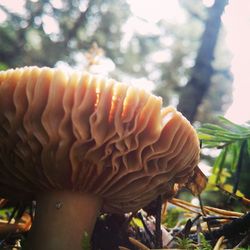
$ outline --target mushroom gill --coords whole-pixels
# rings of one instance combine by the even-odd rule
[[[80,236],[83,231],[91,233],[95,219],[99,211],[121,213],[135,211],[146,205],[159,195],[169,197],[174,194],[176,184],[184,185],[193,174],[199,159],[199,142],[195,131],[186,119],[172,107],[162,108],[162,99],[144,91],[125,84],[86,73],[75,73],[68,74],[58,69],[31,67],[25,67],[0,72],[0,196],[11,199],[22,200],[37,200],[37,210],[31,246],[38,250],[41,241],[52,242],[50,248],[49,242],[46,249],[80,249],[78,245]],[[47,234],[43,220],[54,219],[54,225]],[[61,228],[68,222],[77,233],[73,236]],[[68,236],[61,242],[52,239],[56,231]],[[59,201],[63,205],[61,209],[54,208]],[[40,239],[37,235],[42,233],[46,235]],[[74,204],[74,209],[68,204]],[[76,223],[81,218],[82,222]]]

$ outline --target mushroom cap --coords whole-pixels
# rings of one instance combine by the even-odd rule
[[[172,107],[162,108],[162,100],[142,89],[138,89],[129,85],[86,73],[73,72],[69,74],[58,69],[31,67],[25,67],[0,72],[0,196],[7,198],[23,200],[35,199],[37,194],[54,190],[71,190],[77,192],[92,193],[103,198],[103,211],[122,213],[136,210],[146,205],[160,194],[168,198],[174,194],[176,186],[184,185],[193,174],[199,159],[199,142],[195,131],[188,121]]]

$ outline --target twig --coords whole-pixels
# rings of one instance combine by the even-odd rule
[[[200,214],[200,212],[196,210],[191,209],[190,207],[196,208],[200,208],[198,207],[190,206],[189,208],[189,205],[186,205],[178,202],[177,199],[173,199],[169,201],[171,203],[182,208],[194,213],[199,214]]]
[[[235,232],[237,232],[237,234],[246,233],[250,228],[250,213],[248,213],[240,218],[236,219],[229,223],[224,225],[220,228],[211,232],[212,233],[205,233],[206,240],[217,239],[222,236],[224,236],[227,238],[231,238],[235,236]]]
[[[155,218],[156,216],[155,233],[155,247],[158,248],[162,248],[163,245],[162,240],[161,222],[161,217],[162,201],[162,197],[159,195],[156,201],[156,214]]]
[[[250,237],[250,235],[246,235],[232,250],[236,250],[237,249],[246,243]]]
[[[8,223],[9,225],[11,221],[14,217],[15,218],[16,213],[17,213],[20,208],[20,204],[17,204],[13,209],[13,210],[10,215],[8,219]]]
[[[131,250],[127,248],[122,246],[119,246],[119,250]]]
[[[231,220],[233,220],[238,218],[240,217],[230,216],[207,216],[203,218],[203,221],[207,222],[205,221],[220,220],[228,220],[226,221]]]
[[[198,221],[201,216],[201,214],[198,214],[193,220],[189,219],[187,221],[184,227],[181,231],[176,234],[177,237],[187,238],[190,233],[192,226]]]
[[[204,209],[202,200],[200,194],[198,196],[200,207],[204,218],[205,216],[206,218],[206,214]],[[211,228],[208,220],[207,222],[206,220],[208,231],[211,232]]]
[[[223,186],[222,186],[218,184],[215,186],[217,187],[224,193],[230,197],[231,197],[236,200],[240,202],[244,205],[246,206],[250,206],[250,199],[247,198],[243,196],[238,196],[237,194],[233,193],[232,193],[224,189]]]
[[[33,200],[28,206],[28,213],[30,214],[31,218],[31,223],[33,223],[34,219],[35,203],[34,205]]]
[[[240,217],[244,215],[243,213],[242,213],[231,211],[221,209],[208,206],[204,206],[203,208],[207,213],[212,212],[220,215],[227,216],[231,216]],[[199,213],[199,211],[196,211],[189,208],[187,207],[197,208],[195,209],[200,209],[200,206],[197,206],[190,203],[189,202],[174,198],[173,199],[169,201],[171,203],[175,205],[179,206],[188,210],[192,212]],[[182,205],[183,203],[183,207]]]
[[[196,228],[197,226],[197,232],[198,244],[200,247],[201,243],[201,238],[200,233],[202,233],[202,228],[200,222],[201,221],[198,222]]]
[[[226,238],[224,236],[221,236],[216,243],[213,250],[220,250],[221,244],[222,246],[223,240]]]
[[[137,240],[131,237],[129,237],[129,241],[135,246],[137,247],[141,250],[151,250],[149,248]]]
[[[233,216],[240,217],[244,215],[243,213],[242,213],[231,211],[221,209],[208,206],[205,206],[205,209],[212,212],[222,215],[229,216]]]
[[[235,181],[233,189],[233,193],[237,193],[235,192],[237,191],[240,179],[240,176],[242,168],[243,159],[243,155],[247,141],[248,140],[244,140],[241,146],[239,157],[239,160],[237,166],[236,172]]]
[[[202,212],[202,215],[205,216],[206,216],[205,210],[204,209],[202,200],[200,195],[198,195],[199,205],[200,203],[200,208]]]
[[[141,213],[139,211],[137,214],[138,217],[141,221],[143,225],[146,232],[150,238],[151,241],[154,241],[154,236],[151,232],[147,226]]]
[[[7,202],[7,200],[2,198],[0,198],[0,208],[2,208]]]
[[[178,237],[187,238],[190,233],[191,228],[193,225],[193,223],[191,219],[188,219],[184,227],[177,235]]]
[[[168,203],[166,200],[163,204],[162,211],[162,217],[167,215],[167,209]]]

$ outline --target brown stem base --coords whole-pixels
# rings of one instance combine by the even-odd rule
[[[82,242],[85,231],[90,237],[94,227],[95,222],[101,207],[102,200],[95,196],[87,194],[68,192],[70,191],[59,191],[55,192],[43,194],[37,197],[37,205],[35,218],[28,239],[28,250],[71,250],[82,250]]]

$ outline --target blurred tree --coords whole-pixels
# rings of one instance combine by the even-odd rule
[[[120,53],[119,46],[122,35],[121,28],[122,24],[126,21],[130,13],[128,3],[118,0],[110,0],[102,1],[98,0],[84,1],[79,0],[69,1],[71,0],[59,1],[48,0],[36,1],[26,0],[23,13],[16,13],[1,4],[0,7],[7,15],[7,19],[0,27],[0,62],[5,64],[9,67],[24,65],[54,66],[57,61],[62,60],[74,64],[76,63],[77,53],[86,51],[90,47],[93,42],[97,42],[105,51],[109,57],[118,58]]]
[[[221,17],[225,7],[228,3],[228,0],[216,0],[210,9],[209,7],[208,16],[205,22],[205,26],[203,34],[201,38],[201,42],[200,47],[198,51],[194,66],[189,80],[181,92],[181,95],[179,100],[178,109],[192,122],[194,121],[197,110],[203,99],[211,84],[211,79],[214,74],[214,68],[212,64],[214,59],[215,51],[221,25]]]
[[[160,84],[157,85],[155,93],[163,96],[166,104],[178,105],[178,109],[184,113],[190,120],[215,122],[215,116],[224,112],[231,101],[232,85],[232,79],[230,71],[230,60],[231,56],[225,45],[224,39],[225,35],[224,28],[221,24],[220,17],[227,2],[221,1],[219,4],[215,2],[212,7],[206,7],[202,0],[182,0],[181,3],[186,11],[187,17],[186,25],[182,25],[176,26],[176,24],[171,25],[161,22],[162,29],[164,30],[166,36],[171,37],[169,48],[170,59],[158,65],[162,73]],[[194,86],[193,79],[195,79],[198,86]]]
[[[25,65],[54,66],[60,62],[83,69],[89,68],[89,55],[88,51],[96,42],[102,51],[98,56],[98,64],[109,58],[110,69],[117,68],[110,75],[120,80],[134,82],[137,77],[146,89],[155,86],[155,93],[162,96],[165,104],[177,105],[180,92],[190,77],[191,69],[194,64],[198,49],[201,44],[201,36],[208,16],[208,10],[201,0],[182,0],[181,3],[184,8],[184,14],[188,25],[177,22],[169,22],[164,19],[155,24],[151,24],[145,20],[132,15],[127,1],[123,0],[64,0],[42,0],[38,1],[30,0],[21,0],[24,4],[23,12],[12,10],[6,5],[0,4],[0,11],[6,14],[6,20],[0,23],[0,69]],[[211,121],[211,114],[216,111],[220,114],[224,104],[230,101],[229,95],[230,89],[228,74],[228,53],[223,43],[223,34],[221,33],[216,47],[210,88],[199,107],[197,119],[201,121]],[[91,67],[94,72],[99,71],[101,67]]]

